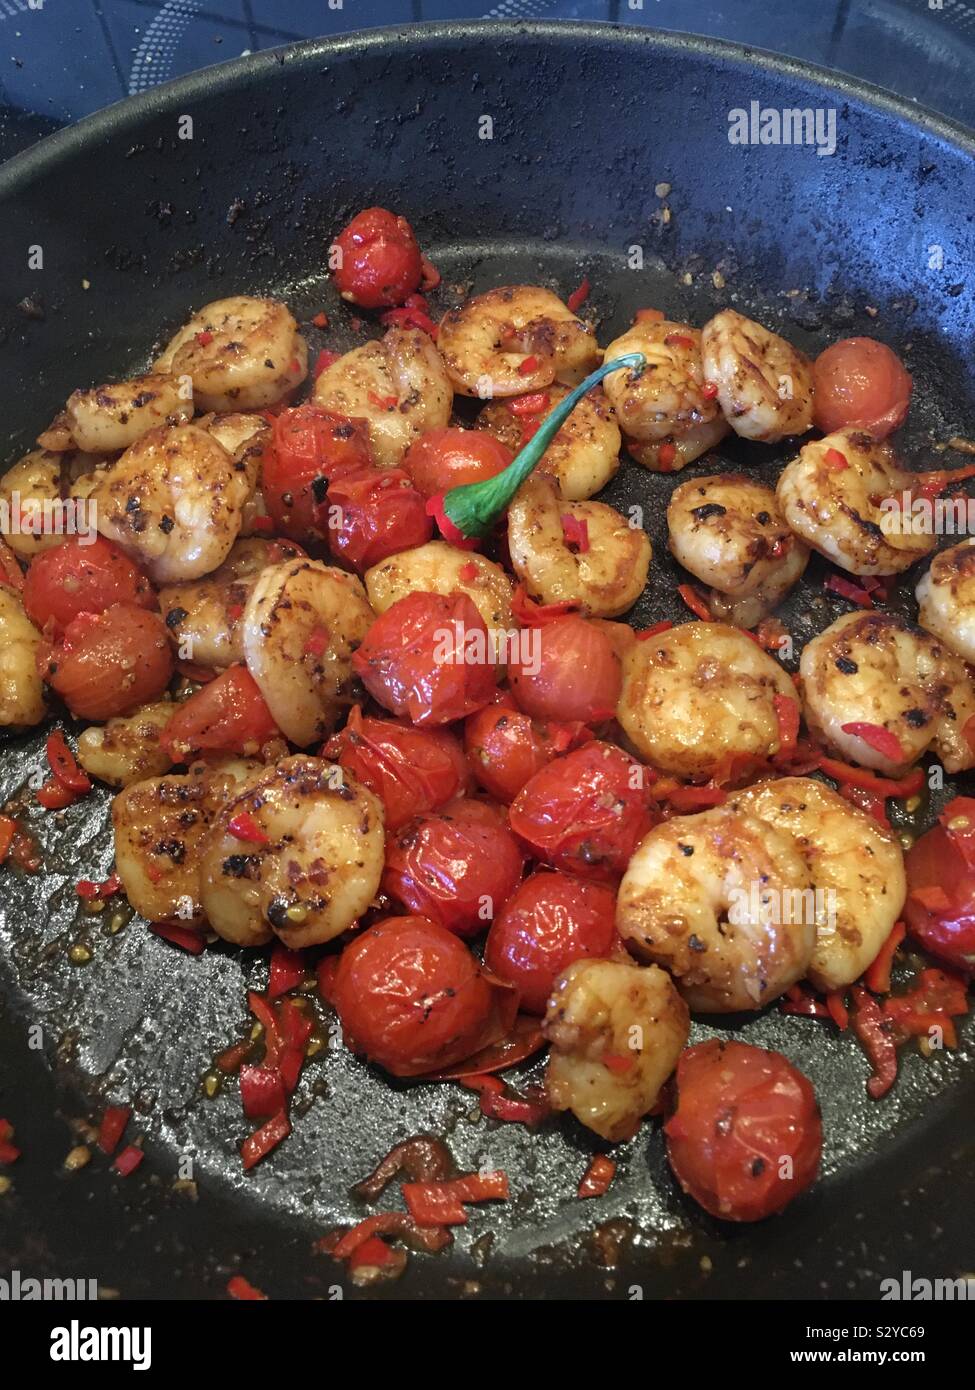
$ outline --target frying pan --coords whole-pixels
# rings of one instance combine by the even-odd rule
[[[655,305],[699,325],[718,307],[732,303],[813,353],[834,337],[869,332],[902,349],[917,383],[906,452],[920,466],[934,466],[930,442],[973,427],[968,361],[973,305],[975,143],[965,131],[853,81],[719,42],[592,25],[450,23],[371,32],[248,57],[148,92],[50,138],[0,169],[3,443],[13,461],[76,386],[124,376],[201,303],[235,291],[281,295],[304,321],[324,307],[332,321],[327,344],[344,350],[375,330],[355,327],[322,274],[329,237],[361,206],[387,204],[408,216],[444,277],[437,308],[498,283],[538,282],[567,294],[588,274],[601,342],[616,336],[638,306]],[[821,1182],[782,1217],[745,1229],[711,1221],[676,1191],[655,1122],[618,1150],[621,1172],[606,1197],[580,1203],[574,1190],[599,1141],[568,1118],[530,1133],[472,1117],[471,1095],[458,1087],[394,1084],[338,1046],[305,1069],[293,1137],[245,1179],[236,1149],[245,1131],[234,1086],[207,1100],[199,1083],[215,1052],[243,1034],[246,986],[263,987],[267,956],[216,947],[190,959],[149,934],[137,919],[115,936],[79,913],[73,882],[110,871],[105,791],[64,812],[32,820],[47,862],[43,875],[4,874],[0,918],[0,1104],[25,1152],[0,1208],[0,1263],[36,1275],[95,1277],[124,1296],[213,1297],[239,1267],[276,1298],[318,1296],[343,1280],[339,1266],[311,1252],[311,1240],[357,1212],[347,1190],[398,1140],[424,1130],[446,1136],[461,1166],[502,1165],[511,1175],[513,1201],[475,1216],[447,1255],[413,1258],[404,1279],[372,1297],[829,1297],[878,1297],[880,1279],[907,1269],[933,1279],[971,1270],[975,1078],[970,1044],[929,1061],[908,1052],[896,1090],[879,1104],[865,1097],[866,1062],[850,1035],[777,1013],[694,1028],[696,1038],[721,1030],[783,1051],[815,1081],[827,1140]],[[627,464],[606,494],[617,506],[641,505],[656,559],[634,621],[684,620],[662,517],[673,481]],[[61,1170],[75,1121],[130,1100],[149,1155],[139,1174],[123,1182],[98,1161],[68,1178]],[[837,150],[825,158],[808,146],[730,144],[728,112],[759,106],[836,111]],[[800,642],[846,608],[821,592],[824,568],[816,563],[782,617]],[[41,736],[12,737],[0,749],[0,790],[8,797],[43,763]],[[784,452],[736,441],[720,448],[723,463],[775,481]],[[81,937],[93,946],[90,965],[71,966],[66,949]],[[199,1201],[172,1188],[190,1158]],[[27,269],[30,246],[43,248],[43,271]]]

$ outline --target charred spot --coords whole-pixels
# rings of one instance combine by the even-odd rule
[[[165,534],[169,534],[173,529],[175,525],[174,519],[168,515],[164,515],[159,523],[159,529]]]
[[[903,715],[904,719],[911,728],[918,729],[922,728],[928,721],[928,717],[922,709],[914,707],[905,711]]]
[[[726,515],[727,509],[723,505],[715,503],[709,503],[699,507],[693,508],[691,514],[697,521],[702,522],[713,517],[722,516]]]
[[[175,864],[181,864],[185,858],[186,848],[184,842],[175,838],[157,842],[153,852],[159,855],[167,855]]]
[[[760,525],[765,526],[770,522],[771,518],[770,514],[766,511],[762,511],[757,514],[756,519]]]
[[[836,667],[842,674],[849,675],[857,674],[858,670],[858,664],[849,657],[841,656],[835,660]]]
[[[752,1162],[750,1170],[752,1176],[757,1178],[762,1175],[765,1170],[766,1166],[765,1160],[758,1155]]]
[[[691,857],[694,853],[694,847],[689,844],[678,842],[678,846],[681,852],[686,857]]]
[[[348,439],[354,436],[355,430],[353,425],[351,423],[339,425],[335,427],[332,432],[335,439]]]
[[[234,854],[224,860],[222,864],[222,871],[226,876],[238,878],[249,877],[252,867],[258,863],[257,857],[248,855]]]
[[[138,409],[143,407],[153,401],[156,397],[156,393],[151,391],[143,391],[133,398],[130,406],[134,409]]]
[[[266,915],[271,926],[277,929],[283,929],[291,925],[287,913],[291,904],[287,898],[277,897],[269,904]]]
[[[264,360],[264,366],[270,370],[274,370],[275,364],[273,360],[269,358]]]
[[[879,541],[884,541],[885,537],[881,527],[876,523],[863,516],[856,508],[843,503],[841,510],[867,535]]]
[[[165,623],[170,629],[174,629],[180,626],[188,616],[188,611],[184,608],[176,607],[169,610],[165,616]]]
[[[313,498],[316,503],[320,505],[324,503],[326,499],[328,490],[328,479],[323,476],[316,476],[311,483],[311,489]]]
[[[690,950],[697,953],[705,952],[707,948],[706,944],[695,934],[689,935],[688,944]]]

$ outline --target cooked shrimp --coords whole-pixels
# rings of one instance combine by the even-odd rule
[[[422,546],[402,552],[382,561],[367,571],[364,578],[370,604],[377,615],[410,592],[417,591],[447,595],[459,590],[469,596],[489,629],[511,629],[515,626],[511,609],[513,586],[508,576],[501,567],[478,553],[461,550],[443,541],[431,541]]]
[[[780,665],[741,630],[720,624],[693,621],[678,626],[630,646],[624,658],[622,692],[616,716],[638,753],[655,766],[682,777],[710,777],[737,757],[762,761],[779,752],[781,744],[774,697],[796,698],[792,682]]]
[[[292,742],[303,748],[330,734],[343,708],[352,703],[351,657],[375,618],[358,577],[316,561],[301,558],[263,569],[251,591],[242,618],[242,641],[246,663],[282,733]]]
[[[575,503],[562,501],[556,481],[548,476],[534,474],[523,484],[508,510],[508,540],[512,566],[532,597],[546,604],[577,602],[589,617],[612,618],[630,608],[645,588],[651,557],[651,543],[643,530],[631,526],[621,514],[606,504],[590,501]],[[566,531],[566,522],[576,529]]]
[[[788,529],[771,488],[740,474],[722,474],[686,482],[673,490],[667,512],[670,550],[685,569],[712,588],[708,603],[713,616],[750,628],[770,613],[800,578],[808,562],[809,549]]]
[[[896,778],[930,750],[951,774],[975,767],[975,746],[964,730],[975,715],[975,672],[932,635],[889,613],[858,611],[842,616],[805,646],[800,661],[805,718],[810,731],[829,744],[841,757]],[[858,731],[843,727],[861,725]]]
[[[507,397],[543,389],[556,382],[571,386],[581,381],[600,361],[600,352],[591,328],[575,316],[553,292],[534,286],[517,285],[496,288],[474,297],[443,316],[437,341],[448,373],[457,392],[478,398]]]
[[[602,490],[615,474],[620,464],[621,435],[614,413],[601,388],[595,388],[579,402],[542,455],[535,471],[553,475],[559,483],[563,494],[570,501],[585,500]],[[484,406],[477,416],[476,426],[489,432],[516,453],[526,440],[525,424],[536,424],[568,395],[568,388],[554,384],[541,393],[538,413],[529,416],[516,414],[511,407],[518,405],[518,399],[494,401]]]
[[[617,903],[617,929],[632,952],[669,970],[691,1010],[710,1013],[759,1010],[805,975],[816,941],[815,897],[808,868],[792,837],[747,811],[725,805],[698,814],[675,817],[653,828],[635,851],[621,883]]]
[[[41,635],[27,617],[19,597],[11,588],[0,583],[0,726],[29,726],[41,722],[46,714],[43,696],[43,683],[37,669],[37,659],[42,640]]]
[[[788,525],[812,547],[854,575],[888,575],[902,572],[935,548],[936,536],[913,530],[910,520],[900,523],[900,512],[891,509],[915,483],[915,476],[899,467],[890,445],[853,430],[842,430],[807,444],[781,474],[777,486],[777,498]]]
[[[88,727],[78,738],[77,753],[79,763],[92,777],[119,788],[162,775],[173,765],[173,759],[160,746],[159,737],[178,707],[172,701],[159,701],[141,707],[132,714],[109,719],[105,725]]]
[[[61,455],[45,450],[35,450],[24,456],[0,477],[0,532],[16,554],[28,559],[60,544],[64,541],[63,518],[59,527],[55,524],[60,517],[61,499],[60,487],[61,471]]]
[[[591,959],[574,962],[558,978],[548,1004],[543,1029],[552,1045],[545,1078],[548,1097],[555,1110],[571,1110],[580,1122],[611,1143],[633,1137],[642,1118],[654,1107],[664,1084],[673,1071],[689,1033],[688,1010],[668,976],[656,967],[642,968],[629,963]]]
[[[724,415],[738,436],[770,443],[808,431],[813,425],[813,375],[810,360],[780,336],[729,308],[711,318],[701,330],[701,350],[705,378],[718,387],[717,398]]]
[[[293,755],[248,780],[219,812],[203,852],[200,873],[203,909],[212,928],[224,939],[245,946],[259,945],[276,936],[296,950],[327,941],[347,930],[368,909],[378,890],[384,863],[385,836],[382,803],[344,768],[315,757]],[[249,841],[238,823],[244,819],[245,830],[255,827],[261,838]]]
[[[307,345],[298,330],[297,322],[284,304],[272,299],[238,295],[210,303],[197,312],[175,335],[155,363],[155,370],[192,379],[197,409],[215,411],[260,409],[279,402],[303,381],[307,372]]]
[[[970,538],[935,555],[928,571],[923,575],[916,588],[920,624],[968,662],[975,663],[975,538]]]
[[[367,343],[345,354],[319,375],[314,388],[314,403],[339,414],[368,421],[371,451],[378,466],[391,467],[399,464],[411,442],[421,433],[448,425],[454,393],[439,352],[427,334],[414,328],[390,328],[381,340]]]
[[[814,888],[816,910],[816,942],[806,976],[817,989],[827,992],[848,985],[860,977],[877,955],[901,914],[907,890],[902,850],[894,832],[820,782],[809,778],[785,777],[755,785],[735,794],[728,806],[758,818],[777,833],[789,835],[805,862]]]
[[[104,454],[126,449],[148,431],[160,425],[185,423],[192,419],[194,408],[192,384],[188,379],[182,381],[172,373],[150,373],[112,385],[106,384],[86,390],[77,390],[68,399],[65,414],[72,441],[76,448],[94,454]]]
[[[102,472],[89,498],[97,508],[99,532],[123,547],[159,584],[198,578],[216,569],[227,558],[240,529],[243,508],[256,483],[256,461],[250,457],[233,458],[213,435],[195,425],[163,426],[148,432]]]
[[[693,427],[679,435],[672,434],[661,440],[645,441],[624,437],[623,442],[627,453],[638,463],[650,471],[666,473],[677,472],[709,451],[729,433],[729,427],[721,415],[715,419]]]

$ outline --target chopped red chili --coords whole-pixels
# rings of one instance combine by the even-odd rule
[[[512,398],[506,401],[507,409],[514,415],[520,417],[537,415],[547,411],[551,402],[550,392],[535,392]]]
[[[691,584],[680,584],[677,591],[684,603],[701,621],[710,622],[712,617],[707,601],[703,593],[695,586]]]
[[[870,747],[892,762],[899,763],[907,759],[900,741],[895,734],[881,725],[860,721],[852,721],[841,725],[842,732],[861,739]]]
[[[149,931],[192,955],[199,955],[203,953],[206,943],[204,936],[198,931],[178,925],[174,923],[160,922],[149,924]]]
[[[561,515],[561,524],[564,538],[567,545],[574,547],[577,552],[583,554],[589,552],[590,546],[587,520],[579,519],[568,513]]]
[[[566,301],[566,305],[572,313],[576,313],[589,296],[591,286],[588,278],[586,276],[576,290],[571,293]]]
[[[9,817],[0,814],[0,865],[5,861],[10,850],[17,829],[16,822]]]
[[[517,370],[520,375],[527,376],[537,371],[540,365],[540,360],[536,355],[532,354],[525,357],[519,365]]]
[[[891,970],[894,956],[906,933],[906,924],[902,921],[897,921],[874,960],[864,973],[864,983],[875,994],[888,994],[891,987]]]
[[[773,705],[778,725],[780,745],[777,756],[785,758],[790,756],[796,751],[800,722],[800,707],[797,700],[777,693],[773,698]]]
[[[249,812],[240,812],[229,821],[227,828],[232,836],[242,841],[257,844],[267,844],[271,841]]]
[[[824,460],[827,467],[830,471],[841,471],[849,468],[849,462],[842,452],[831,446],[825,453]]]
[[[663,442],[658,449],[658,463],[662,469],[667,470],[671,469],[677,458],[677,450],[675,445],[671,442]]]
[[[268,1296],[247,1280],[244,1276],[236,1275],[231,1277],[227,1284],[227,1293],[234,1299],[241,1301],[267,1301]]]
[[[480,1106],[481,1112],[487,1117],[504,1122],[521,1123],[531,1128],[540,1124],[549,1116],[550,1108],[545,1100],[534,1100],[498,1093],[493,1090],[486,1089],[481,1091]]]
[[[74,754],[69,747],[62,730],[53,730],[48,736],[46,742],[46,753],[49,764],[57,782],[68,790],[82,796],[92,789],[92,782],[85,772],[79,767]]]
[[[824,583],[824,589],[837,594],[853,602],[864,609],[872,609],[874,605],[872,598],[866,590],[840,575],[831,574]]]
[[[508,1200],[509,1188],[507,1176],[502,1170],[490,1174],[474,1173],[438,1182],[402,1184],[402,1193],[410,1214],[420,1226],[436,1226],[466,1224],[468,1217],[464,1205],[493,1200]]]
[[[853,1030],[868,1056],[873,1072],[867,1083],[868,1094],[875,1099],[879,1099],[888,1092],[896,1079],[898,1067],[896,1049],[889,1027],[889,1023],[876,1001],[862,985],[857,984],[852,987],[853,1009],[851,1019]]]
[[[578,1194],[579,1198],[586,1198],[604,1195],[609,1188],[615,1176],[617,1167],[616,1162],[607,1156],[603,1155],[596,1155],[591,1161],[579,1185]]]
[[[36,799],[44,808],[52,810],[63,809],[73,804],[79,799],[77,793],[71,791],[53,777],[45,782],[36,793]]]
[[[281,1111],[269,1120],[245,1140],[241,1147],[241,1153],[244,1170],[248,1170],[264,1159],[292,1130],[286,1113]]]
[[[924,785],[924,772],[919,767],[899,779],[885,778],[867,769],[849,765],[823,754],[818,761],[819,770],[842,785],[850,785],[876,792],[885,797],[906,798],[917,794]]]
[[[671,629],[674,625],[668,620],[664,620],[653,625],[647,628],[636,632],[635,637],[637,641],[644,641],[663,632]]]
[[[100,1124],[97,1142],[100,1149],[106,1154],[112,1154],[120,1142],[131,1116],[131,1107],[111,1106],[105,1110]]]
[[[305,974],[305,963],[300,953],[289,949],[279,942],[273,946],[270,963],[268,991],[268,998],[274,1000],[296,988],[301,984]]]
[[[123,1177],[131,1175],[141,1164],[145,1156],[143,1149],[135,1145],[129,1145],[118,1154],[111,1166]]]

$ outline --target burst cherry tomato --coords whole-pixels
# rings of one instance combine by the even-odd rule
[[[510,809],[510,826],[535,855],[553,866],[583,877],[611,881],[622,875],[636,847],[654,824],[645,769],[615,746],[595,740],[542,768],[521,790]]]
[[[177,761],[183,762],[195,751],[216,750],[254,756],[269,739],[279,735],[279,731],[254,679],[244,666],[236,665],[229,668],[196,692],[179,706],[160,737],[160,745]]]
[[[825,433],[848,427],[862,430],[876,439],[884,439],[902,424],[906,416],[912,391],[912,379],[895,353],[884,344],[866,337],[854,337],[837,342],[820,354],[814,365],[814,415],[816,426]]]
[[[127,712],[161,695],[173,674],[173,657],[165,625],[158,615],[131,604],[113,604],[100,615],[82,613],[71,619],[60,642],[42,649],[38,669],[76,717],[101,721]]]
[[[524,866],[524,855],[499,808],[482,801],[459,799],[438,812],[420,816],[387,842],[383,890],[411,911],[427,917],[461,936],[471,936],[485,929],[520,881]]]
[[[418,729],[389,720],[364,717],[358,705],[352,709],[345,727],[330,740],[323,751],[323,756],[334,759],[350,771],[383,801],[387,834],[396,831],[416,816],[437,809],[468,789],[469,772],[459,740],[452,733],[437,729]]]
[[[427,498],[442,494],[455,486],[482,481],[501,472],[514,458],[512,451],[486,432],[453,427],[430,430],[414,441],[404,457],[403,466],[411,477],[416,488]]]
[[[119,547],[98,535],[90,544],[74,538],[36,556],[31,563],[24,581],[23,600],[27,614],[38,628],[43,630],[50,620],[62,632],[79,613],[100,613],[113,604],[124,603],[150,609],[156,605],[156,596],[151,584]]]
[[[552,760],[591,738],[591,733],[581,722],[561,723],[534,720],[516,708],[509,692],[503,692],[497,701],[472,715],[465,722],[465,748],[473,775],[481,787],[501,802],[509,804],[529,779]]]
[[[516,658],[508,664],[509,681],[516,703],[526,713],[540,719],[598,722],[614,717],[622,686],[622,664],[612,644],[601,629],[578,615],[569,614],[526,630],[530,637],[526,652],[520,644]]]
[[[342,298],[367,309],[399,306],[420,286],[423,272],[422,255],[408,220],[379,207],[371,207],[357,214],[336,238],[334,245],[341,258],[334,270],[334,279]]]
[[[511,984],[520,992],[522,1009],[542,1015],[557,976],[574,961],[583,957],[607,957],[616,941],[615,917],[616,895],[611,887],[558,872],[539,870],[523,881],[504,905],[489,930],[484,953],[485,964],[495,975]]]
[[[394,714],[407,717],[415,724],[443,724],[468,715],[489,702],[496,690],[496,673],[488,649],[487,627],[468,595],[456,592],[448,596],[420,592],[409,594],[392,605],[373,624],[353,658],[353,669],[375,699]]]
[[[956,798],[945,809],[938,824],[919,838],[908,852],[905,860],[908,883],[908,896],[904,914],[911,936],[946,963],[966,973],[975,972],[975,801],[969,798]],[[965,819],[969,824],[953,831],[948,826]],[[968,843],[962,840],[963,831]]]
[[[487,976],[474,956],[457,936],[420,916],[388,918],[367,929],[342,951],[331,994],[348,1046],[397,1076],[411,1076],[441,1069],[462,1060],[508,1034],[517,1008],[517,993]]]
[[[273,446],[266,451],[262,468],[262,492],[267,510],[279,531],[299,542],[327,539],[327,493],[329,482],[352,470],[371,467],[367,424],[362,420],[349,418],[308,403],[301,406],[283,410],[273,418]]]
[[[426,512],[424,498],[402,469],[366,467],[345,472],[329,485],[327,498],[328,512],[328,545],[333,555],[361,573],[391,555],[423,544],[433,536],[433,522]]]
[[[820,1161],[822,1134],[819,1110],[812,1084],[782,1054],[735,1041],[710,1040],[684,1049],[677,1067],[678,1107],[664,1127],[670,1164],[682,1188],[713,1216],[732,1221],[757,1221],[780,1210],[814,1182]]]

